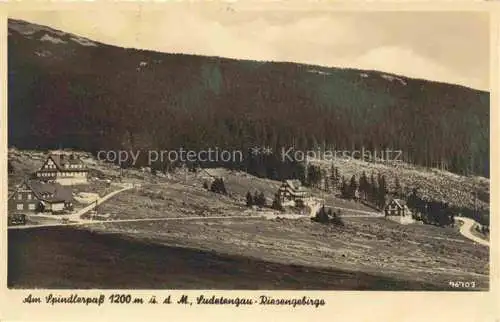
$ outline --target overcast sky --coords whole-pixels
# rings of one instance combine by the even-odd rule
[[[414,77],[459,84],[479,89],[489,90],[489,22],[487,13],[477,12],[337,12],[293,10],[267,11],[240,8],[234,5],[198,5],[194,7],[184,3],[159,6],[154,10],[149,9],[120,11],[39,11],[10,13],[10,17],[46,25],[102,42],[119,46],[158,50],[164,52],[177,52],[245,59],[303,62],[321,65],[373,69]]]

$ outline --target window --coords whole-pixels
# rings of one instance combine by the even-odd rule
[[[24,209],[24,205],[22,204],[17,204],[17,210],[23,210]]]
[[[20,193],[18,193],[17,198],[18,200],[22,200],[22,194]]]
[[[28,208],[29,206],[29,210],[35,210],[35,204],[29,204]]]
[[[31,193],[28,193],[27,195],[27,199],[30,200],[32,199],[32,197]]]

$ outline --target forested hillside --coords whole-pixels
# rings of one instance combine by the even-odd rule
[[[9,19],[8,53],[9,125],[9,145],[21,148],[47,148],[64,147],[95,151],[103,149],[162,149],[223,147],[245,150],[255,145],[272,147],[275,151],[284,146],[300,149],[323,147],[341,149],[401,149],[406,162],[429,167],[440,165],[455,173],[489,176],[489,93],[453,85],[413,79],[372,71],[331,68],[290,63],[262,62],[166,53],[113,47],[45,27]],[[257,162],[265,176],[280,171],[278,161]],[[290,176],[286,171],[279,176]]]

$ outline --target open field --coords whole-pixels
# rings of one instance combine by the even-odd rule
[[[117,195],[111,200],[100,206],[100,213],[111,213],[115,219],[121,219],[162,217],[197,216],[202,216],[232,214],[240,212],[245,209],[241,204],[229,197],[207,191],[201,188],[188,187],[179,183],[171,183],[163,185],[150,185],[146,187],[123,192]]]
[[[192,221],[188,223],[176,222],[113,223],[90,227],[92,230],[119,233],[172,246],[187,247],[227,254],[241,255],[284,264],[312,265],[325,268],[361,271],[406,280],[418,279],[422,282],[426,281],[442,286],[450,280],[473,280],[483,288],[488,288],[488,248],[473,243],[465,238],[455,229],[419,225],[401,226],[388,220],[377,218],[344,218],[345,227],[341,228],[321,225],[306,218],[295,220],[266,220],[256,219],[240,220]]]
[[[98,233],[83,229],[63,228],[49,228],[33,231],[9,231],[8,288],[108,288],[119,289],[124,288],[151,289],[284,289],[379,290],[432,290],[447,289],[444,281],[438,285],[425,281],[404,280],[356,271],[306,266],[298,264],[286,264],[238,255],[228,255],[215,252],[183,247],[168,247],[142,239],[129,238],[120,234]]]
[[[78,229],[70,228],[46,228],[33,231],[9,231],[9,286],[16,288],[43,287],[54,288],[184,288],[303,289],[424,289],[447,290],[449,281],[475,281],[478,289],[488,289],[488,248],[476,245],[465,239],[454,230],[416,225],[402,228],[396,224],[380,219],[345,218],[345,228],[332,228],[304,219],[294,220],[228,219],[211,221],[122,223],[110,223]]]
[[[271,205],[273,198],[281,182],[260,178],[240,172],[221,169],[211,169],[209,172],[223,177],[228,192],[227,196],[211,192],[203,188],[203,181],[208,180],[201,171],[198,175],[190,173],[186,176],[179,171],[171,175],[171,179],[159,178],[156,183],[147,183],[140,188],[124,192],[114,197],[112,201],[102,205],[100,211],[104,213],[110,213],[117,219],[188,216],[234,215],[247,210],[245,195],[249,190],[252,194],[256,191],[265,193],[267,205]],[[367,211],[373,211],[373,209],[352,201],[336,198],[332,195],[324,195],[326,204],[331,207],[339,207]],[[317,197],[321,195],[316,192]]]

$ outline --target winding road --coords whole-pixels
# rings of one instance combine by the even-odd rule
[[[485,246],[489,246],[489,242],[472,234],[472,231],[474,224],[478,224],[475,221],[469,218],[463,217],[455,217],[455,220],[460,221],[464,224],[460,227],[460,233],[465,237],[477,243]]]

